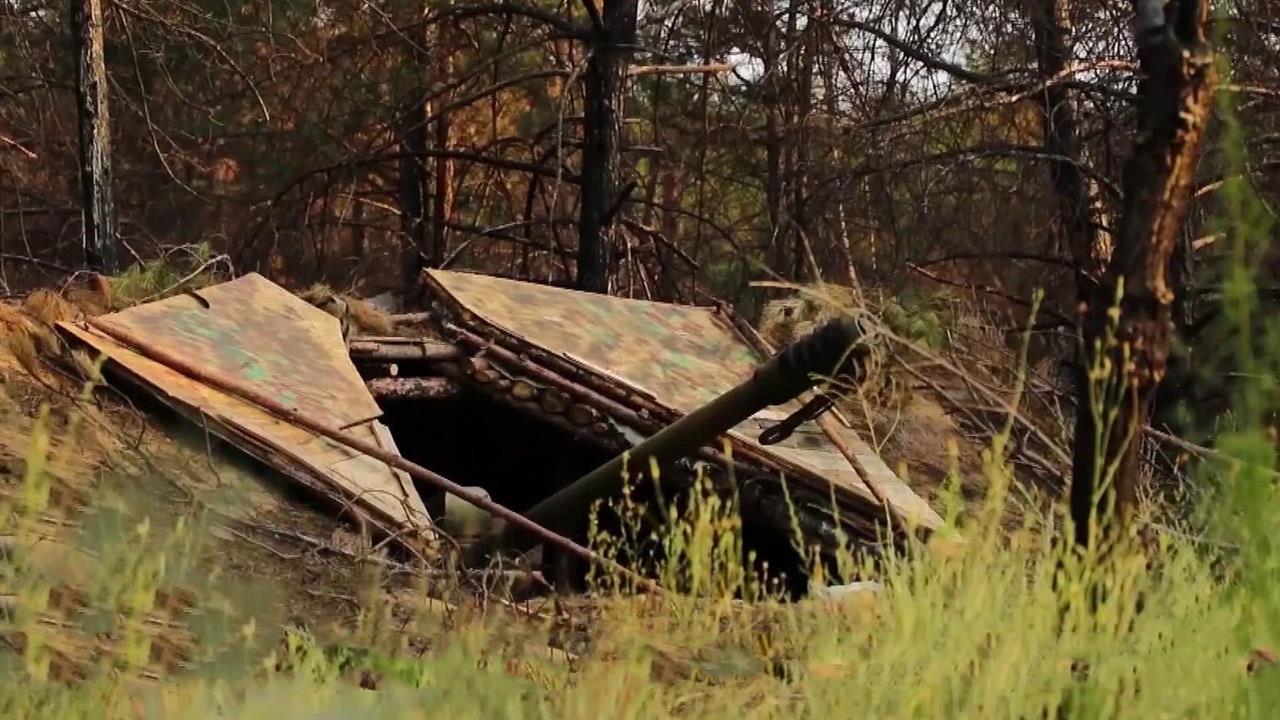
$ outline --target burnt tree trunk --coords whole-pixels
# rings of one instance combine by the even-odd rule
[[[613,220],[618,211],[621,164],[620,150],[623,131],[623,110],[628,60],[635,37],[639,0],[604,0],[599,23],[592,28],[590,44],[591,55],[583,76],[584,105],[583,134],[577,288],[607,294],[609,279],[615,263],[612,230]]]
[[[454,162],[452,158],[441,156],[436,159],[432,211],[432,228],[431,239],[425,261],[428,267],[439,268],[443,263],[446,250],[448,246],[448,225],[453,217],[454,193]],[[442,150],[448,150],[451,143],[451,123],[449,118],[441,116],[436,125],[436,146]]]
[[[441,154],[435,161],[434,188],[432,207],[431,239],[424,260],[427,267],[438,268],[443,264],[448,242],[448,226],[453,214],[454,160]],[[442,23],[437,31],[435,68],[440,82],[446,84],[452,82],[454,75],[453,49],[455,45],[451,35],[458,29],[453,23]],[[448,150],[451,145],[452,123],[448,113],[442,112],[435,121],[435,144],[439,150]],[[451,94],[438,99],[439,106],[445,106],[451,99]]]
[[[402,153],[400,162],[399,183],[400,223],[404,241],[404,265],[407,284],[412,286],[428,263],[428,259],[432,256],[430,230],[426,215],[428,195],[428,175],[425,165],[428,129],[428,115],[426,105],[418,98],[412,98],[404,105],[401,115],[400,140]]]
[[[79,169],[82,200],[83,246],[86,266],[100,272],[112,275],[118,271],[116,221],[112,195],[111,145],[108,100],[108,84],[105,65],[102,0],[71,0],[69,17],[76,61],[76,92],[79,133]]]
[[[794,165],[792,169],[791,186],[793,196],[789,221],[794,235],[792,279],[798,282],[808,280],[814,282],[821,280],[810,235],[812,227],[809,209],[809,186],[811,133],[809,127],[812,119],[813,103],[813,79],[815,71],[816,35],[811,21],[792,38],[797,70],[793,73],[795,88],[794,98],[795,118],[793,125]],[[793,17],[800,11],[812,15],[809,4],[795,0]]]
[[[799,175],[799,156],[802,150],[798,141],[800,104],[799,87],[802,83],[802,69],[801,65],[803,50],[798,40],[799,13],[801,0],[790,0],[786,12],[785,25],[781,34],[786,49],[778,70],[783,87],[782,130],[783,135],[781,165],[784,198],[780,224],[780,234],[776,239],[784,247],[779,253],[786,257],[786,263],[776,269],[787,281],[800,281],[799,268],[803,266],[803,254],[796,218],[796,185]]]
[[[1208,0],[1175,0],[1164,6],[1159,0],[1134,0],[1136,37],[1142,74],[1137,141],[1124,174],[1125,205],[1115,248],[1102,279],[1084,306],[1084,337],[1076,426],[1071,506],[1077,544],[1096,548],[1102,538],[1121,537],[1135,506],[1140,470],[1142,429],[1148,421],[1152,400],[1166,371],[1172,334],[1175,294],[1169,280],[1170,261],[1191,201],[1193,175],[1210,115],[1216,81],[1212,51],[1207,40]]]

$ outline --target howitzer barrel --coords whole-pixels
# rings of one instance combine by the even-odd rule
[[[814,386],[821,378],[858,370],[860,333],[856,324],[846,321],[832,321],[792,345],[755,370],[751,378],[656,433],[630,450],[616,457],[547,498],[524,513],[530,520],[557,530],[571,530],[580,525],[593,501],[618,493],[625,479],[623,474],[628,467],[645,471],[652,462],[663,463],[690,454],[766,407],[787,402]],[[472,549],[472,557],[478,560],[494,549],[506,547],[524,548],[535,543],[535,539],[508,526]]]

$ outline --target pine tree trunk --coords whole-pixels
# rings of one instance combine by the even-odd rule
[[[1102,231],[1094,210],[1092,181],[1081,171],[1082,147],[1077,91],[1065,82],[1050,82],[1043,92],[1043,146],[1046,153],[1062,159],[1048,163],[1050,177],[1057,200],[1059,219],[1066,251],[1070,253],[1077,270],[1078,298],[1083,301],[1093,293],[1111,253],[1110,238]],[[1072,60],[1074,41],[1071,20],[1071,0],[1027,0],[1026,9],[1033,31],[1039,75],[1047,82],[1067,71]]]
[[[70,26],[76,58],[76,91],[79,132],[79,163],[83,226],[83,245],[86,266],[100,272],[113,275],[118,271],[116,221],[112,195],[111,143],[107,77],[105,65],[103,15],[102,0],[70,0]]]
[[[623,133],[623,113],[628,61],[636,30],[638,0],[605,0],[601,15],[604,27],[594,29],[591,44],[591,56],[583,76],[584,99],[583,138],[577,288],[605,294],[615,264],[612,227],[614,216],[618,211],[621,164],[620,150]]]
[[[812,139],[809,126],[812,118],[813,102],[813,80],[815,72],[817,35],[810,20],[796,38],[797,70],[795,77],[794,167],[791,180],[793,199],[791,205],[790,223],[793,227],[794,239],[792,278],[798,282],[807,280],[815,282],[821,279],[811,235],[811,225],[808,207],[809,202],[810,144]],[[795,0],[792,6],[811,15],[812,8],[809,3]]]
[[[774,2],[770,0],[765,3],[763,18],[765,34],[765,45],[763,63],[764,89],[766,175],[765,195],[768,223],[765,247],[769,252],[769,263],[776,272],[785,274],[790,261],[783,227],[785,186],[783,176],[783,147],[782,94],[781,69],[779,65],[779,34],[774,17]]]
[[[425,164],[428,130],[426,126],[428,118],[425,104],[418,98],[411,98],[403,107],[400,132],[402,156],[400,161],[399,184],[400,221],[404,244],[404,266],[406,283],[411,287],[415,284],[420,273],[427,266],[430,247],[430,230],[426,215],[428,179]]]
[[[440,155],[435,162],[434,188],[431,218],[431,240],[425,254],[427,267],[440,267],[443,263],[448,241],[448,225],[453,215],[454,160]],[[443,23],[437,29],[435,46],[437,58],[434,64],[439,84],[449,84],[454,78],[453,49],[455,45],[451,38],[451,33],[456,32],[456,26],[451,23]],[[451,144],[452,121],[448,114],[443,113],[435,121],[435,144],[439,150],[448,150]],[[451,100],[450,95],[437,100],[442,107]]]

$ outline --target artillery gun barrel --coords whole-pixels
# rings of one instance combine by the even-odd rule
[[[692,453],[766,407],[788,402],[815,385],[824,377],[833,377],[845,371],[858,371],[862,334],[854,322],[838,320],[828,323],[796,342],[756,369],[751,378],[661,430],[628,451],[621,454],[542,501],[524,513],[531,521],[562,532],[579,528],[593,501],[619,493],[627,467],[644,473],[653,461],[660,464]],[[534,538],[509,525],[473,547],[469,555],[477,561],[499,548],[526,548],[536,543]]]

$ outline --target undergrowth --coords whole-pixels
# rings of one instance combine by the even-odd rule
[[[159,258],[130,265],[124,272],[110,280],[109,303],[112,309],[122,309],[137,304],[157,300],[186,291],[197,290],[215,282],[230,267],[228,258],[224,255],[216,255],[206,243],[189,246],[178,246]]]
[[[1087,564],[1061,542],[1052,517],[1035,518],[1010,536],[999,524],[1011,479],[998,440],[985,457],[990,495],[970,513],[948,508],[953,525],[927,543],[913,542],[875,568],[880,589],[783,603],[742,569],[740,528],[732,504],[709,492],[698,493],[652,541],[662,544],[664,586],[683,592],[651,597],[612,593],[602,581],[593,600],[592,641],[570,656],[550,657],[555,623],[492,611],[417,612],[412,623],[391,623],[391,610],[372,593],[361,622],[338,644],[295,629],[285,634],[256,624],[254,615],[202,601],[219,595],[215,582],[201,587],[192,566],[201,539],[190,524],[110,511],[119,501],[104,504],[94,537],[81,538],[96,570],[85,579],[79,614],[59,610],[58,586],[25,547],[38,547],[50,514],[52,439],[47,413],[32,430],[22,483],[5,494],[2,534],[15,538],[0,568],[0,583],[16,601],[3,610],[6,682],[0,685],[0,717],[51,718],[446,717],[450,718],[831,717],[1265,717],[1280,699],[1280,672],[1246,670],[1251,653],[1274,642],[1279,605],[1270,573],[1255,577],[1253,562],[1272,567],[1265,528],[1274,527],[1275,499],[1243,519],[1258,530],[1235,533],[1235,553],[1212,552],[1180,536],[1162,536],[1158,546]],[[192,589],[195,609],[185,619],[203,624],[202,652],[187,655],[185,667],[157,676],[147,671],[167,641],[156,629],[163,600],[175,583]],[[89,626],[105,647],[71,676],[59,669],[58,620]],[[844,568],[855,575],[870,568],[850,556]],[[429,586],[419,584],[412,593],[426,603]]]

